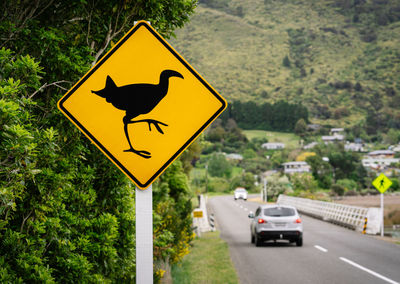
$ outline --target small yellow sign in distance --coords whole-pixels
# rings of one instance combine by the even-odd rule
[[[372,182],[372,183],[377,190],[382,193],[384,193],[392,184],[391,180],[388,178],[382,173]]]
[[[140,21],[74,86],[58,102],[59,109],[120,169],[141,189],[145,189],[194,141],[205,128],[223,112],[227,105],[226,101],[145,21]]]
[[[194,211],[193,213],[193,217],[196,218],[202,218],[203,216],[203,211]]]

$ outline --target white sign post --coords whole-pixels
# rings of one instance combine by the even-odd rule
[[[144,284],[153,283],[153,238],[152,205],[152,184],[147,189],[141,190],[136,187],[136,232],[136,284]]]

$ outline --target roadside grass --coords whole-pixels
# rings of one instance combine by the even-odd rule
[[[254,138],[267,138],[269,142],[280,142],[285,144],[285,148],[298,148],[299,146],[299,142],[300,138],[296,135],[292,133],[277,132],[260,130],[243,130],[243,132],[250,141]]]
[[[188,255],[178,264],[172,267],[172,275],[173,283],[181,284],[202,283],[239,283],[238,277],[230,258],[229,249],[227,243],[221,239],[218,232],[203,233],[201,238],[197,238],[193,241],[193,245]]]

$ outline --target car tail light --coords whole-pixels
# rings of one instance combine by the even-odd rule
[[[265,223],[267,222],[263,219],[259,218],[258,221],[259,224]]]
[[[302,222],[300,218],[299,218],[295,220],[295,223],[301,223]]]

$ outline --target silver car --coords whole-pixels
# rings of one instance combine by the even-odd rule
[[[251,237],[251,242],[258,246],[260,246],[264,241],[273,240],[275,241],[280,239],[289,240],[289,242],[296,242],[296,246],[302,246],[303,242],[303,227],[301,219],[295,207],[283,205],[264,205],[259,207],[258,207],[255,213],[250,212],[249,216],[252,220],[250,225]]]
[[[235,189],[234,194],[234,200],[240,199],[244,199],[246,202],[247,198],[247,190],[245,188],[239,187]]]

